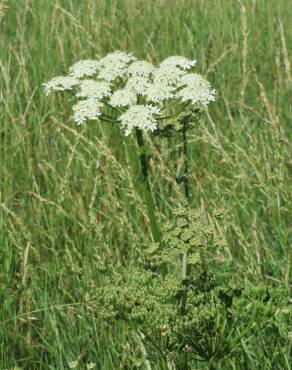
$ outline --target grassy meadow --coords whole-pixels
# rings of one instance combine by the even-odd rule
[[[223,208],[227,215],[226,224],[219,229],[228,241],[228,250],[221,256],[225,267],[246,283],[264,282],[270,286],[291,288],[292,256],[291,201],[292,197],[291,176],[291,75],[289,49],[292,45],[292,6],[285,0],[0,0],[0,297],[0,369],[50,370],[69,369],[69,363],[79,360],[78,370],[93,362],[99,370],[130,369],[144,369],[140,351],[129,332],[103,323],[94,307],[94,294],[111,264],[128,266],[135,263],[137,249],[151,239],[146,209],[139,184],[139,161],[133,153],[137,150],[135,141],[113,126],[94,122],[80,126],[73,123],[71,105],[64,94],[55,94],[45,97],[42,84],[55,76],[67,73],[68,67],[78,60],[101,57],[114,50],[132,51],[136,57],[156,63],[170,55],[180,55],[197,59],[197,71],[206,76],[216,90],[216,101],[210,105],[198,128],[190,133],[192,207],[208,213],[214,208]],[[151,181],[161,224],[171,216],[173,208],[184,202],[180,187],[173,179],[180,161],[174,161],[180,148],[175,140],[157,140],[148,136],[147,142],[151,150]],[[270,328],[248,342],[242,341],[241,346],[222,366],[221,370],[237,369],[291,369],[292,343],[269,333]],[[208,369],[201,363],[193,363],[193,369]],[[158,363],[153,369],[161,369]]]

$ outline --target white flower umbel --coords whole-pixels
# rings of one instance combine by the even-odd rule
[[[177,92],[177,98],[181,98],[182,102],[189,101],[193,104],[200,103],[205,106],[211,101],[215,101],[215,90],[211,88],[210,83],[202,76],[200,74],[192,73],[193,74],[188,74],[182,77],[181,82],[184,86],[181,90]]]
[[[145,95],[147,90],[150,85],[150,80],[148,77],[144,76],[133,75],[128,79],[124,89],[118,90],[114,92],[110,100],[110,104],[113,106],[119,106],[123,107],[135,104],[137,103],[137,95]]]
[[[44,89],[45,95],[50,95],[48,94],[52,91],[59,91],[72,90],[73,87],[77,86],[80,82],[79,80],[73,77],[67,76],[56,76],[44,85]]]
[[[73,115],[74,120],[78,125],[83,123],[87,120],[96,120],[101,115],[100,108],[102,107],[102,103],[95,99],[90,99],[82,100],[73,106],[74,116]]]
[[[175,85],[179,82],[182,77],[182,76],[186,74],[186,72],[175,66],[161,65],[160,67],[155,70],[154,75],[154,80],[153,78],[154,83],[162,83],[170,85]]]
[[[154,116],[160,113],[159,108],[148,105],[133,105],[124,113],[119,117],[119,122],[120,120],[122,126],[125,130],[125,135],[127,136],[131,133],[134,128],[137,128],[143,131],[149,131],[147,130],[154,131],[157,127],[157,122]]]
[[[181,86],[180,82],[182,77],[187,73],[176,66],[171,66],[163,65],[156,69],[153,75],[153,83],[147,88],[146,93],[147,101],[156,102],[160,102],[164,100],[170,99],[175,97],[175,90],[180,86]]]
[[[75,95],[78,97],[87,98],[91,98],[100,100],[111,95],[111,86],[108,82],[102,81],[97,81],[89,79],[85,79],[87,80],[82,80],[80,83],[80,91]]]
[[[134,92],[137,94],[143,95],[147,92],[146,91],[150,85],[150,79],[144,76],[132,76],[134,77],[130,77],[127,82],[125,88]]]
[[[167,58],[159,65],[163,66],[174,67],[179,67],[185,70],[187,70],[196,65],[196,60],[190,60],[182,56],[172,56]]]
[[[121,51],[117,51],[107,55],[107,56],[99,60],[99,78],[110,82],[114,80],[119,77],[123,77],[126,73],[128,64],[137,59],[131,54],[127,54]]]
[[[150,102],[153,102],[158,103],[164,100],[170,99],[175,97],[174,91],[175,89],[174,87],[164,83],[165,82],[157,82],[152,84],[151,84],[146,91],[146,100]]]
[[[118,90],[113,93],[110,99],[109,104],[114,107],[124,107],[135,104],[137,101],[136,93],[132,90],[126,89],[120,89],[122,90]]]
[[[69,69],[69,74],[74,77],[80,78],[85,77],[89,77],[95,75],[97,71],[99,65],[99,61],[97,60],[93,60],[89,59],[87,60],[83,60],[79,61],[71,66]]]
[[[150,63],[142,60],[143,61],[136,61],[131,64],[128,68],[128,74],[134,76],[138,76],[149,77],[155,71],[156,67]]]

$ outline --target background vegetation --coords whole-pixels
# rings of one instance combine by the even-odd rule
[[[287,0],[17,0],[1,1],[0,6],[1,21],[0,78],[1,83],[0,138],[0,369],[67,369],[70,362],[79,359],[81,363],[95,362],[97,369],[138,369],[141,355],[130,334],[105,325],[95,312],[92,297],[109,263],[130,265],[135,262],[135,250],[150,239],[149,224],[139,185],[139,164],[133,153],[136,149],[134,140],[124,137],[119,128],[93,123],[78,128],[71,120],[70,104],[65,96],[44,97],[42,84],[58,74],[64,74],[70,65],[81,59],[100,57],[116,49],[132,52],[138,57],[155,63],[170,55],[182,55],[199,60],[197,70],[204,74],[216,89],[218,98],[210,107],[199,128],[191,133],[191,166],[192,206],[208,213],[212,208],[224,208],[230,221],[219,231],[228,238],[228,253],[221,256],[226,269],[246,282],[264,281],[272,286],[291,286],[292,253],[291,246],[291,169],[291,106],[288,99],[291,80],[289,49],[291,42],[292,9]],[[171,215],[171,210],[183,200],[173,177],[181,163],[173,161],[180,149],[176,141],[148,140],[153,152],[151,177],[161,223]],[[256,336],[256,342],[242,342],[240,350],[224,365],[222,369],[290,369],[291,341],[284,342],[268,333]]]

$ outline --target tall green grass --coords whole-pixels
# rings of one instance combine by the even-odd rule
[[[228,239],[228,253],[222,256],[222,262],[245,281],[264,281],[272,285],[291,286],[291,175],[291,106],[289,100],[291,81],[289,50],[291,41],[292,8],[286,0],[209,0],[10,0],[0,3],[1,50],[0,71],[1,91],[0,134],[0,369],[8,369],[18,366],[24,369],[67,369],[69,361],[94,362],[98,369],[138,369],[141,354],[130,334],[100,322],[92,298],[110,263],[125,265],[135,263],[135,249],[150,239],[149,222],[139,182],[139,163],[133,153],[137,148],[133,138],[125,138],[118,128],[94,123],[78,127],[72,123],[70,106],[65,96],[44,97],[42,84],[55,75],[66,73],[69,66],[80,59],[95,58],[117,49],[133,52],[137,57],[156,62],[170,55],[182,55],[198,59],[198,70],[208,77],[217,92],[217,99],[190,138],[192,165],[191,182],[192,206],[207,211],[215,207],[224,208],[230,221],[221,231]],[[174,160],[181,149],[176,141],[147,140],[151,150],[151,179],[161,222],[168,218],[173,208],[183,200],[179,187],[173,179],[180,162]],[[269,336],[258,337],[257,345],[242,342],[242,356],[233,356],[223,369],[290,369],[291,344],[279,340],[268,345]]]

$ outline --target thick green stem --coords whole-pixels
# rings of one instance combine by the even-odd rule
[[[169,370],[169,368],[168,364],[167,359],[163,359],[165,358],[161,359],[161,365],[163,370]]]
[[[189,204],[189,167],[188,158],[187,143],[186,128],[186,124],[182,132],[183,146],[184,166],[184,170],[183,179],[184,185],[185,207],[188,212]],[[182,280],[187,279],[189,272],[189,267],[187,263],[187,253],[185,252],[182,256]],[[180,355],[179,364],[179,369],[184,370],[189,370],[188,362],[188,358],[187,353],[182,352]],[[188,288],[189,287],[185,286],[182,294],[181,303],[181,315],[186,315],[186,308]],[[187,219],[187,228],[188,226],[188,215],[186,215]]]
[[[209,370],[216,370],[217,369],[213,361],[209,362],[208,366],[209,368]]]
[[[139,148],[139,155],[140,161],[143,180],[143,185],[144,197],[148,213],[149,218],[152,237],[155,242],[160,242],[160,231],[155,214],[155,204],[149,181],[149,173],[148,162],[144,142],[142,132],[138,129],[136,129],[136,137]]]
[[[184,129],[182,133],[183,139],[183,145],[184,165],[184,187],[185,201],[185,205],[187,209],[189,206],[189,196],[190,198],[189,189],[189,167],[188,158],[187,141],[186,130]]]
[[[181,353],[180,354],[180,355],[178,367],[179,370],[189,370],[188,361],[187,353],[183,352]]]
[[[188,157],[187,144],[186,127],[182,132],[183,145],[184,167],[184,178],[183,176],[184,182],[185,207],[187,211],[189,207],[189,168]],[[182,279],[184,280],[188,277],[189,269],[187,263],[187,253],[185,252],[182,257]],[[187,288],[185,288],[182,295],[181,304],[181,313],[183,316],[186,312],[187,292]],[[187,222],[187,226],[188,228],[188,224]]]

